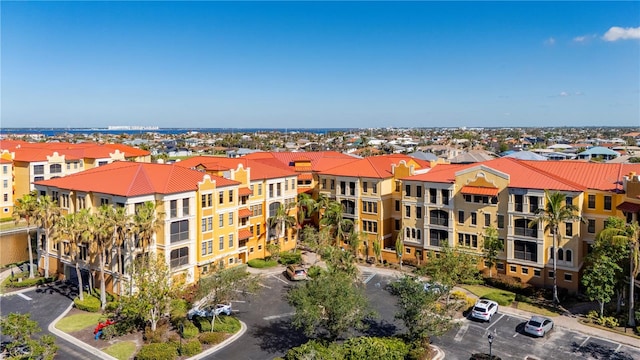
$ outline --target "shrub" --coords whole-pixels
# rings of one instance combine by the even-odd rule
[[[200,342],[205,344],[212,345],[218,344],[222,342],[226,338],[225,333],[219,332],[207,332],[199,335],[199,338]]]
[[[298,264],[301,263],[302,258],[301,257],[301,252],[299,251],[287,251],[289,252],[284,252],[280,253],[280,257],[279,262],[284,265]]]
[[[99,312],[101,309],[101,304],[100,299],[94,296],[84,292],[84,300],[80,300],[79,298],[74,298],[74,303],[77,308],[84,311],[93,312]]]
[[[9,287],[16,288],[23,288],[46,284],[52,282],[56,279],[52,277],[45,278],[43,277],[36,277],[34,278],[23,278],[22,282],[8,280],[10,281],[4,283]],[[25,275],[28,276],[28,273]]]
[[[450,295],[452,299],[459,300],[466,299],[467,297],[466,293],[462,291],[456,290],[455,290],[451,292]]]
[[[118,333],[118,329],[114,326],[107,326],[102,329],[102,335],[101,335],[104,340],[109,340],[115,337],[121,335]]]
[[[475,353],[473,354],[472,354],[469,360],[501,360],[501,358],[497,356],[492,354],[490,358],[489,354],[479,353]]]
[[[146,342],[151,343],[165,343],[167,339],[168,329],[168,324],[159,324],[154,332],[150,327],[145,328],[143,337]]]
[[[255,268],[267,268],[274,267],[278,265],[278,262],[274,260],[256,259],[252,259],[247,262],[248,266]]]
[[[586,316],[587,321],[596,323],[600,317],[598,312],[594,310],[590,310]]]
[[[186,317],[188,310],[188,305],[186,301],[182,299],[173,299],[170,304],[170,320],[173,325],[176,326],[183,321]]]
[[[182,345],[181,352],[180,356],[186,356],[190,357],[198,354],[202,351],[202,347],[200,342],[196,339],[195,339],[183,344]]]
[[[307,273],[308,277],[313,278],[314,278],[321,274],[322,270],[323,272],[322,268],[316,265],[314,265],[308,268]]]
[[[288,350],[284,357],[285,360],[311,359],[318,360],[327,360],[342,359],[343,357],[338,352],[335,344],[328,347],[325,346],[321,343],[315,340],[311,340],[306,343]]]
[[[147,360],[168,359],[172,360],[178,358],[178,353],[177,349],[173,344],[167,343],[154,343],[143,345],[142,347],[135,357],[136,360]]]
[[[190,339],[194,338],[198,336],[199,332],[198,328],[190,321],[186,321],[183,323],[182,336],[185,339]]]
[[[515,298],[515,294],[510,292],[502,291],[494,291],[484,295],[483,298],[484,298],[495,301],[496,302],[500,305],[503,306],[507,306],[511,304],[514,300]]]
[[[608,316],[610,317],[600,317],[597,321],[598,324],[609,328],[613,328],[618,326],[619,325],[618,321],[619,320],[614,317]]]
[[[373,359],[404,360],[409,350],[406,344],[401,339],[397,338],[365,337],[356,337],[348,340],[341,346],[342,353],[346,359]]]
[[[231,316],[220,316],[216,318],[213,331],[229,333],[235,333],[239,330],[241,326],[239,321],[235,318]],[[198,318],[197,321],[201,332],[206,332],[211,331],[211,323],[209,318]]]

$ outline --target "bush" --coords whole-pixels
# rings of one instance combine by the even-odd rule
[[[170,304],[170,320],[173,325],[177,327],[186,317],[188,310],[188,305],[186,301],[182,299],[173,299]]]
[[[365,337],[357,337],[347,340],[342,346],[342,353],[346,359],[373,359],[404,360],[409,350],[406,344],[401,339],[397,338]]]
[[[288,350],[284,357],[285,360],[311,359],[318,360],[327,360],[342,359],[343,357],[338,352],[337,346],[335,343],[327,347],[315,340],[311,340],[306,343]]]
[[[168,328],[168,324],[159,324],[154,332],[150,327],[145,328],[143,337],[146,342],[151,343],[165,343],[167,340]]]
[[[147,360],[168,359],[172,360],[178,358],[178,353],[177,349],[173,344],[167,343],[154,343],[143,345],[142,347],[135,357],[136,360]]]
[[[80,300],[79,298],[74,298],[74,303],[77,308],[84,311],[93,312],[99,312],[101,309],[101,304],[100,299],[94,296],[84,292],[84,300]]]
[[[610,328],[618,327],[619,324],[617,319],[614,317],[608,316],[610,317],[600,317],[597,321],[598,325],[604,326]]]
[[[308,277],[313,278],[314,278],[320,275],[323,270],[322,269],[322,268],[316,265],[314,265],[308,268],[307,273]]]
[[[253,268],[267,268],[274,267],[278,265],[278,262],[274,260],[256,259],[252,259],[247,262],[247,265]]]
[[[231,316],[220,316],[216,318],[213,331],[215,332],[236,333],[241,327],[240,322],[235,318]],[[201,332],[211,332],[211,320],[208,318],[204,318],[198,317],[196,326],[198,326]]]
[[[286,251],[288,252],[284,252],[280,253],[280,257],[279,262],[284,265],[299,264],[300,264],[302,259],[300,251]]]
[[[586,316],[587,321],[595,323],[596,322],[597,322],[600,317],[598,312],[594,310],[590,310]]]
[[[190,357],[198,354],[202,351],[202,347],[200,342],[196,339],[195,339],[183,344],[182,345],[181,352],[180,356],[186,356]]]
[[[56,279],[52,277],[45,278],[43,277],[28,278],[28,272],[26,275],[22,274],[23,280],[20,282],[17,281],[17,279],[13,281],[10,280],[4,283],[6,286],[14,288],[23,288],[46,284],[54,281]]]
[[[495,301],[496,302],[500,305],[503,306],[507,306],[511,304],[514,300],[515,298],[515,294],[510,292],[502,291],[494,291],[484,295],[483,298]]]
[[[218,344],[225,340],[226,336],[225,333],[219,332],[207,332],[205,333],[200,333],[199,338],[200,342],[209,345],[213,345]]]
[[[194,338],[198,336],[199,332],[198,328],[190,321],[186,321],[183,323],[182,336],[185,339],[190,339]]]
[[[456,290],[455,290],[450,293],[451,298],[455,300],[459,300],[466,299],[467,297],[466,293],[462,291]]]

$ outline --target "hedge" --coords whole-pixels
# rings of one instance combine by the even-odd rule
[[[231,316],[218,316],[215,321],[213,331],[216,332],[235,333],[240,330],[241,326],[239,321],[235,318]],[[210,318],[206,318],[198,317],[196,321],[198,321],[198,326],[203,333],[211,331],[211,322]]]
[[[294,360],[308,358],[320,360],[359,359],[401,360],[403,360],[409,355],[410,348],[402,339],[393,337],[388,338],[378,337],[358,337],[347,340],[343,344],[333,343],[326,346],[317,341],[312,340],[300,346],[290,349],[286,354],[284,358],[287,360]]]
[[[202,347],[200,342],[196,339],[195,339],[181,345],[181,356],[186,356],[190,357],[198,354],[202,351]]]
[[[178,350],[173,344],[169,343],[150,343],[142,346],[140,350],[137,354],[135,358],[137,360],[155,360],[160,359],[175,360],[178,356]]]
[[[279,262],[284,265],[299,264],[301,263],[302,258],[300,250],[295,252],[291,251],[289,252],[284,252],[280,253],[280,257]]]
[[[218,344],[225,340],[226,336],[225,333],[219,332],[207,332],[199,334],[199,338],[200,342],[205,344],[212,345]]]
[[[93,312],[99,312],[101,309],[101,303],[100,299],[94,296],[84,292],[84,300],[82,300],[78,297],[74,298],[74,303],[77,308],[84,311]]]
[[[278,262],[274,260],[256,259],[252,259],[247,262],[247,265],[253,268],[267,268],[274,267],[278,265]]]
[[[189,339],[194,338],[198,336],[199,332],[198,328],[190,321],[185,321],[183,324],[182,337],[185,339]]]
[[[14,281],[9,280],[5,282],[5,286],[13,288],[23,288],[46,284],[55,281],[55,278],[51,277],[46,278],[42,277],[29,278],[25,278],[20,282],[18,282],[16,277],[14,277]]]

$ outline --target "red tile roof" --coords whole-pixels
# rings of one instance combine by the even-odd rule
[[[242,164],[243,168],[250,169],[251,180],[277,178],[291,176],[295,176],[296,172],[275,159],[271,158],[251,159],[246,157],[234,158],[203,156],[197,156],[175,163],[179,166],[189,168],[194,168],[201,164],[205,169],[215,171],[237,169],[238,165]]]
[[[240,229],[238,233],[238,240],[242,240],[250,238],[252,235],[252,233],[248,230],[244,229]]]
[[[334,151],[320,151],[318,152],[259,152],[246,155],[245,158],[252,159],[265,159],[270,158],[275,159],[284,165],[293,167],[296,161],[311,161],[311,169],[303,171],[321,171],[328,168],[337,166],[347,162],[358,160],[358,158],[345,154]]]
[[[298,176],[298,180],[311,180],[313,179],[313,175],[309,173],[305,173],[303,174],[299,174]]]
[[[241,208],[238,213],[240,218],[244,218],[249,217],[254,213],[249,209],[245,208]]]
[[[498,188],[482,187],[472,186],[463,186],[460,191],[461,193],[466,194],[474,195],[491,196],[495,196],[498,194],[499,190]]]
[[[124,154],[125,157],[132,157],[145,156],[150,154],[148,151],[121,144],[110,144],[80,143],[76,144],[63,142],[59,143],[32,143],[23,141],[9,140],[2,140],[0,143],[0,149],[4,149],[15,153],[15,160],[27,162],[46,161],[48,156],[52,156],[55,151],[61,156],[65,156],[65,160],[93,159],[108,158],[117,150]]]
[[[243,187],[239,189],[239,195],[242,196],[249,196],[253,193],[251,189],[247,187]]]
[[[391,155],[387,155],[368,157],[352,162],[325,170],[321,173],[330,175],[345,176],[367,178],[380,178],[380,179],[393,177],[392,169],[392,165],[396,165],[403,161],[408,163],[412,161],[420,165],[417,168],[429,167],[429,162],[415,159],[406,155],[396,154]]]
[[[129,197],[153,194],[168,194],[195,191],[205,175],[201,172],[173,165],[130,162],[116,162],[64,177],[35,182],[35,184],[55,187],[64,189],[87,192],[94,192]],[[211,176],[218,187],[236,185],[238,182],[215,176]]]

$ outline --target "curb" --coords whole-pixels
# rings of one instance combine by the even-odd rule
[[[2,297],[20,294],[26,292],[33,290],[38,288],[38,286],[31,286],[33,287],[21,288],[17,290],[3,293],[0,294],[0,297]]]
[[[228,345],[236,340],[240,337],[246,332],[247,328],[246,324],[242,321],[238,320],[241,325],[241,329],[230,337],[222,342],[207,350],[201,353],[187,359],[188,360],[198,360],[208,356],[214,353]]]
[[[442,350],[438,347],[434,345],[430,345],[431,349],[435,351],[435,353],[436,353],[432,359],[433,360],[440,360],[445,358],[445,354],[443,350]]]

